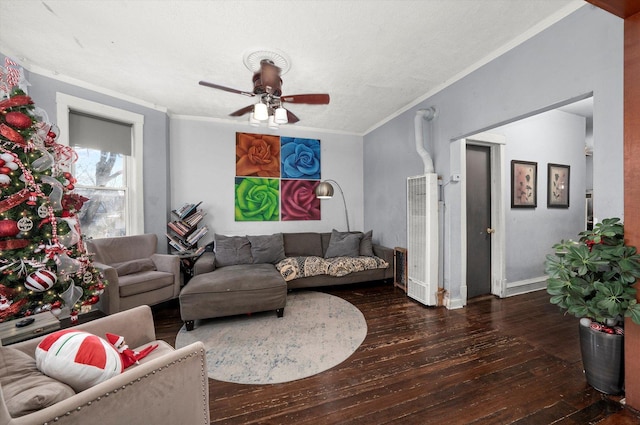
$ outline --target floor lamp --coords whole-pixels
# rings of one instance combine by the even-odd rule
[[[345,197],[341,187],[335,180],[328,179],[318,184],[315,190],[316,197],[320,199],[329,199],[333,197],[334,192],[334,188],[330,182],[334,183],[339,189],[342,196],[347,226],[347,231],[350,232],[350,229],[348,215]]]

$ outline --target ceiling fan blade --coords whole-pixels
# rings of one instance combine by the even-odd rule
[[[287,114],[288,122],[289,124],[293,124],[299,121],[299,119],[297,116],[287,109]]]
[[[313,104],[328,104],[330,100],[329,94],[299,94],[295,95],[291,95],[281,96],[280,99],[281,101],[290,103]]]
[[[244,96],[253,97],[254,93],[235,89],[208,82],[204,81],[200,81],[199,84],[204,86],[221,90],[237,94],[246,95]]]
[[[241,116],[245,114],[253,111],[254,105],[249,105],[234,112],[229,115],[232,116]]]

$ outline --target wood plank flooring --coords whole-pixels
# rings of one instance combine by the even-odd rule
[[[321,374],[293,382],[273,385],[241,385],[210,380],[210,404],[212,424],[468,424],[566,425],[601,424],[640,424],[640,414],[620,404],[621,397],[603,396],[587,384],[583,375],[579,349],[577,319],[564,315],[550,303],[544,291],[503,299],[488,297],[472,300],[466,308],[458,310],[425,307],[410,299],[399,289],[383,282],[318,289],[345,299],[359,308],[367,319],[368,335],[360,348],[345,362]],[[176,335],[181,326],[177,300],[153,307],[158,337],[174,345]]]

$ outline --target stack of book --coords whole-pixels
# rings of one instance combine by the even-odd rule
[[[202,210],[198,210],[182,220],[178,220],[167,223],[168,227],[177,234],[182,237],[184,237],[192,232],[206,214]]]
[[[208,232],[208,228],[207,226],[203,226],[192,233],[187,237],[186,242],[190,245],[192,246],[196,244],[200,238],[201,238]]]
[[[197,243],[208,231],[208,227],[204,226],[200,228],[197,227],[207,213],[197,209],[201,202],[196,204],[188,203],[171,212],[177,216],[178,220],[168,222],[167,226],[170,231],[166,235],[169,241],[169,245],[176,251],[178,255],[186,255],[197,256],[204,251],[204,247],[198,249]]]
[[[173,210],[174,214],[176,214],[179,218],[181,220],[193,213],[202,202],[200,202],[196,204],[189,203],[185,203],[183,206],[176,210]]]

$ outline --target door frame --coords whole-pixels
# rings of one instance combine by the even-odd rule
[[[460,224],[462,243],[466,254],[467,239],[466,234],[467,230],[466,203],[466,145],[473,145],[488,146],[490,150],[491,198],[490,202],[491,214],[491,226],[495,231],[491,239],[491,293],[496,296],[502,298],[506,296],[506,270],[505,207],[504,196],[507,185],[506,180],[506,168],[504,163],[506,139],[503,135],[485,132],[460,139],[456,143],[452,143],[452,150],[456,147],[459,151],[461,179]],[[467,298],[467,260],[466,255],[462,255],[460,265],[463,278],[461,290],[462,301],[466,306]]]

